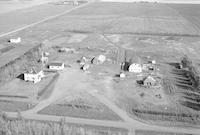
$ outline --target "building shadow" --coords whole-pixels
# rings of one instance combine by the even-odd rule
[[[24,80],[24,74],[23,73],[19,75],[16,77],[21,80]]]

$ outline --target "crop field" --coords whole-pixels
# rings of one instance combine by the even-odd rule
[[[112,3],[95,3],[85,8],[81,8],[80,10],[74,11],[69,14],[64,17],[66,18],[60,18],[56,21],[58,25],[58,21],[60,26],[56,26],[57,30],[61,29],[65,31],[70,31],[91,32],[114,33],[129,33],[134,34],[169,35],[187,35],[194,36],[199,35],[199,29],[191,22],[180,15],[179,12],[171,8],[164,4],[147,4],[143,3],[131,4],[127,6],[127,4],[115,4],[112,7]],[[48,23],[48,25],[42,26],[42,28],[49,27],[49,26],[54,29],[53,25],[55,25],[54,21]],[[94,12],[91,13],[89,12],[95,8]]]
[[[43,26],[43,32],[45,28],[50,26],[52,30],[61,30],[74,32],[87,33],[97,32],[106,33],[130,34],[134,34],[163,35],[179,35],[186,36],[184,35],[194,36],[199,35],[199,30],[192,26],[189,22],[182,18],[174,20],[175,19],[168,19],[144,17],[129,17],[131,16],[124,17],[120,17],[120,20],[118,17],[114,16],[102,17],[103,16],[89,17],[85,17],[83,18],[78,16],[74,16],[70,17],[66,17],[66,20],[61,20],[56,28],[54,23],[52,25],[51,23],[47,26]]]
[[[22,35],[26,38],[34,38],[38,41],[42,41],[66,32],[85,33],[94,33],[98,32],[102,33],[125,34],[136,34],[161,35],[166,35],[199,36],[199,29],[196,25],[199,21],[193,21],[187,18],[186,13],[181,14],[178,8],[177,9],[174,7],[182,7],[182,5],[155,4],[137,3],[130,4],[122,3],[94,3],[90,5],[82,8],[76,11],[73,11],[68,14],[58,18],[44,23],[31,29],[31,31],[28,29],[18,33],[18,35]],[[198,15],[194,15],[194,17],[198,17]],[[27,32],[24,36],[23,32]],[[37,36],[39,33],[40,37]],[[196,9],[198,6],[195,6]],[[93,12],[89,11],[93,10]]]
[[[94,3],[89,6],[81,8],[81,9],[74,11],[71,12],[67,15],[87,15],[91,16],[95,15],[99,16],[100,15],[106,15],[104,16],[110,15],[129,16],[136,17],[140,16],[147,17],[166,17],[173,18],[180,17],[179,13],[174,10],[173,10],[166,5],[165,4],[147,3],[114,3],[110,2],[108,3],[104,2],[100,2],[98,3]],[[92,11],[94,12],[91,12]],[[167,11],[169,12],[166,12]]]
[[[184,5],[179,4],[175,4],[173,5],[169,5],[169,6],[180,13],[181,15],[182,16],[193,24],[195,25],[196,29],[199,29],[200,27],[200,16],[199,18],[200,13],[198,9],[199,9],[199,5],[197,3],[196,5],[192,4],[187,5],[183,4]]]

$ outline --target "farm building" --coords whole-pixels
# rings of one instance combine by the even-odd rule
[[[148,77],[145,77],[143,81],[143,85],[148,87],[153,86],[156,84],[156,80],[151,76],[146,76]]]
[[[128,71],[130,65],[129,62],[122,62],[121,65],[121,69],[125,71]]]
[[[128,70],[130,71],[128,72],[141,73],[142,71],[142,66],[139,64],[134,63],[130,65]]]
[[[49,64],[49,69],[54,70],[63,70],[64,68],[64,63],[56,62],[52,63]]]
[[[44,76],[44,74],[42,70],[38,70],[32,69],[30,70],[25,73],[24,74],[24,80],[26,81],[30,81],[36,83],[40,82],[41,80]]]
[[[106,60],[106,56],[102,55],[97,56],[99,57],[94,57],[91,61],[92,64],[103,64]]]

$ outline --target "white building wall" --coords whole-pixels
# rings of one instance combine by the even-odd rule
[[[44,77],[43,71],[42,71],[37,74],[33,74],[25,73],[24,76],[24,80],[26,81],[30,81],[36,83],[40,82],[42,78],[43,77]]]

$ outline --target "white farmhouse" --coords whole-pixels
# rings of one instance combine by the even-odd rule
[[[134,63],[130,65],[128,69],[130,71],[128,72],[141,73],[142,71],[142,66],[140,64]]]
[[[36,83],[40,82],[41,80],[44,76],[44,74],[42,70],[38,70],[38,71],[34,69],[30,69],[32,70],[26,72],[25,74],[24,72],[24,80],[26,81],[30,81]]]
[[[63,70],[64,68],[64,63],[56,62],[52,63],[49,64],[49,69],[54,70]]]

